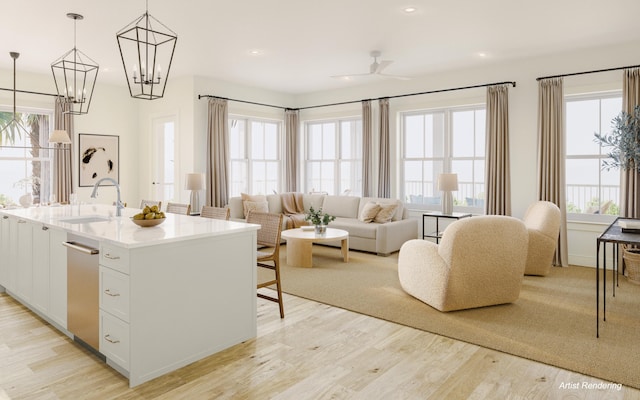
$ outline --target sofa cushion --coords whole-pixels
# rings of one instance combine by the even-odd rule
[[[394,216],[398,206],[399,205],[391,203],[387,204],[383,204],[377,203],[380,208],[374,219],[374,222],[379,223],[384,223],[391,222],[393,217]]]
[[[268,212],[270,213],[279,214],[283,213],[281,196],[278,194],[271,194],[266,196],[266,199],[268,203]]]
[[[356,237],[376,240],[377,231],[379,224],[362,222],[356,219],[339,217],[328,225],[330,228],[341,229],[349,231],[349,237]]]
[[[322,211],[329,214],[337,217],[352,218],[357,220],[359,213],[360,197],[344,196],[336,196],[326,195],[322,207]]]
[[[396,204],[397,208],[394,213],[392,217],[392,221],[397,221],[403,219],[404,212],[404,208],[403,203],[399,200],[395,199],[372,197],[365,197],[361,199],[360,206],[360,212],[366,203],[371,202],[377,203],[381,205],[388,204]]]
[[[303,194],[303,204],[305,212],[309,211],[310,207],[312,207],[316,210],[321,209],[323,206],[325,195],[319,194]]]
[[[369,202],[365,204],[360,213],[358,219],[362,222],[368,223],[373,222],[381,208],[379,204],[373,202]]]

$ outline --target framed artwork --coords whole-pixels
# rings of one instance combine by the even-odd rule
[[[119,136],[111,135],[101,135],[87,134],[79,133],[79,186],[82,187],[94,186],[100,179],[108,177],[119,183]],[[104,186],[113,185],[111,182],[104,182]]]

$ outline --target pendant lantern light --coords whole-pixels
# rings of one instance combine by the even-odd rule
[[[82,15],[69,12],[66,16],[74,20],[74,47],[69,51],[53,62],[51,66],[58,95],[71,105],[70,110],[65,112],[76,115],[87,114],[89,109],[99,67],[97,63],[90,58],[76,47],[76,27],[77,21],[83,19]]]
[[[150,100],[158,99],[163,97],[169,74],[177,40],[177,34],[148,13],[148,1],[146,1],[146,12],[119,31],[116,35],[130,94],[134,98]]]

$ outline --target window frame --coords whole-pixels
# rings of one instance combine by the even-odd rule
[[[622,89],[612,90],[593,92],[565,94],[563,101],[565,125],[564,123],[564,130],[565,144],[568,139],[568,126],[567,103],[573,101],[596,100],[600,102],[604,99],[622,98]],[[569,212],[567,208],[567,220],[571,222],[577,222],[598,223],[607,224],[613,222],[618,215],[603,214],[577,213]],[[600,155],[568,155],[566,145],[565,150],[564,159],[566,164],[567,160],[576,159],[598,159],[602,161],[607,158],[607,151],[599,145]],[[569,193],[568,186],[569,185],[566,166],[565,168],[565,203],[569,202],[568,193]],[[601,103],[598,108],[599,114],[599,126],[603,127]],[[601,173],[598,177],[598,192],[601,192],[602,177]],[[619,203],[621,199],[618,194],[618,202]],[[618,193],[620,192],[620,187],[618,184]],[[607,126],[610,126],[610,122]]]
[[[456,172],[451,169],[455,161],[470,161],[472,165],[472,176],[475,176],[475,162],[480,161],[486,162],[486,145],[482,156],[475,155],[477,120],[476,112],[481,111],[485,113],[485,143],[486,141],[486,104],[481,103],[431,108],[399,112],[400,140],[398,167],[399,167],[399,192],[401,197],[411,209],[430,211],[442,211],[442,198],[440,194],[440,202],[436,204],[412,203],[408,197],[405,175],[406,161],[442,162],[442,173]],[[443,149],[442,156],[422,157],[407,157],[405,152],[407,147],[406,116],[422,116],[444,114],[443,123]],[[474,111],[474,156],[454,156],[453,117],[456,112],[464,112],[467,111]],[[461,212],[477,214],[484,214],[484,206],[454,205],[454,212]],[[437,174],[434,168],[434,181],[422,181],[423,185],[428,182],[433,186],[433,197],[440,193],[437,189]],[[479,183],[472,179],[472,192],[476,198],[475,188]],[[484,172],[481,183],[485,188]],[[486,191],[486,189],[478,192],[480,193]]]
[[[41,147],[39,154],[34,157],[30,155],[31,150],[34,146],[26,146],[27,137],[22,144],[21,142],[14,144],[3,143],[3,146],[7,148],[18,148],[22,153],[19,155],[16,154],[4,155],[0,151],[0,162],[4,160],[19,161],[23,163],[23,172],[24,176],[19,180],[31,178],[34,175],[26,176],[28,169],[29,171],[28,163],[36,161],[39,161],[48,165],[45,178],[40,174],[39,181],[39,197],[33,199],[34,204],[48,204],[53,198],[51,197],[53,190],[54,183],[53,179],[54,159],[54,152],[53,145],[47,141],[54,127],[54,111],[50,109],[31,107],[15,107],[15,112],[22,115],[29,114],[43,115],[48,117],[48,130],[40,133],[40,140],[39,147]],[[0,111],[12,115],[14,110],[12,106],[4,105],[0,105]],[[33,193],[33,189],[29,190],[29,186],[25,184],[21,190],[21,195],[29,193]],[[19,198],[13,199],[12,197],[12,201],[19,206]],[[12,187],[17,187],[16,182],[12,182]],[[27,131],[31,128],[22,124]]]
[[[254,162],[265,162],[276,163],[277,177],[276,175],[277,182],[273,190],[279,192],[283,184],[283,178],[284,164],[282,160],[284,142],[283,135],[283,120],[265,118],[243,115],[231,114],[227,117],[230,128],[235,120],[240,121],[244,121],[245,127],[244,132],[243,146],[244,158],[232,158],[231,150],[229,147],[229,162],[228,162],[230,186],[229,188],[230,196],[240,196],[240,193],[259,194],[267,195],[272,193],[264,193],[256,191],[253,184],[253,166]],[[276,155],[275,159],[252,159],[252,123],[269,124],[273,124],[276,128],[276,135],[278,143],[276,145]],[[246,183],[245,187],[237,193],[234,192],[233,185],[233,164],[238,162],[243,163],[245,169],[243,178]]]
[[[305,192],[325,192],[331,195],[347,195],[362,196],[362,191],[363,173],[362,169],[363,155],[363,141],[362,116],[348,116],[346,117],[304,121],[303,160],[304,167],[302,176],[304,181],[302,187]],[[311,149],[310,130],[311,126],[318,125],[322,126],[326,124],[333,124],[334,128],[334,147],[333,151],[334,157],[329,159],[311,159]],[[311,183],[312,163],[317,163],[324,162],[333,164],[333,193],[321,188],[317,188]],[[343,158],[342,137],[344,131],[342,127],[343,123],[347,123],[352,124],[356,135],[360,135],[356,139],[359,143],[356,144],[356,149],[350,154],[353,155],[357,152],[357,157],[349,158]],[[346,188],[341,187],[345,178],[342,176],[341,167],[346,161],[355,165],[357,170],[356,175],[350,174],[348,178],[350,185]]]

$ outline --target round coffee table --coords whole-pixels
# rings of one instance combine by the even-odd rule
[[[341,249],[344,262],[348,262],[348,232],[340,229],[326,228],[325,234],[316,234],[314,230],[303,230],[301,228],[282,230],[281,237],[287,241],[286,249],[287,253],[287,265],[312,268],[312,247],[313,243],[317,243],[341,241]]]

